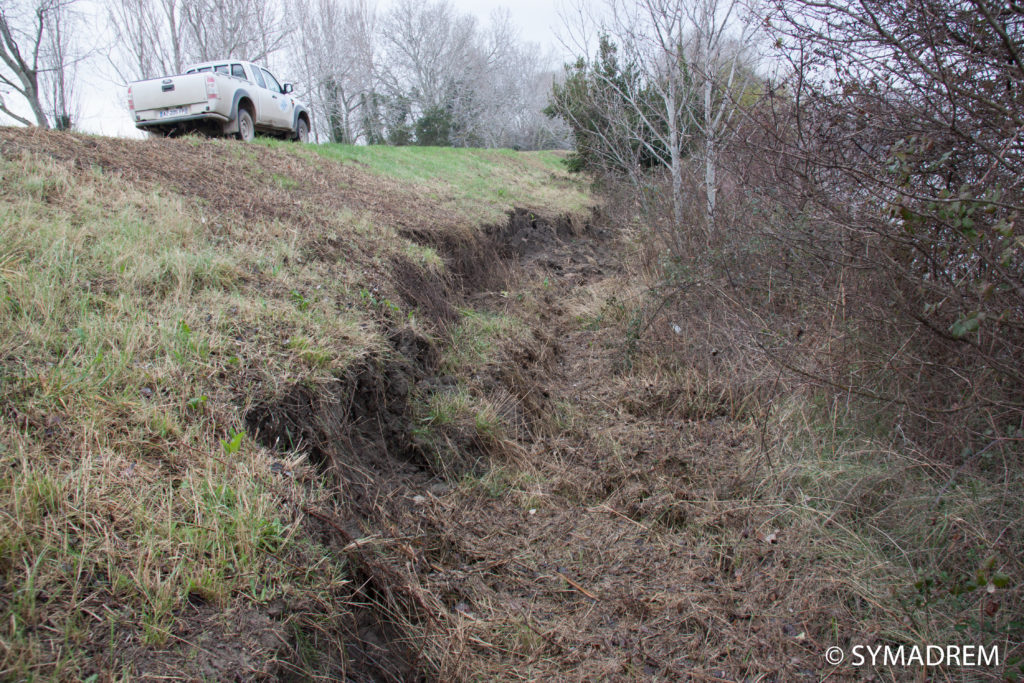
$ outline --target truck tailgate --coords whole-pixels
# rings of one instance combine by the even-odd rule
[[[198,103],[203,103],[207,102],[206,79],[207,73],[196,73],[148,80],[134,83],[131,87],[135,110],[139,112],[185,106]]]

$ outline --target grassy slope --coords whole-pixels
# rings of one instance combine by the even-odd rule
[[[594,200],[580,188],[578,181],[565,173],[561,160],[564,155],[551,152],[525,153],[508,150],[365,146],[331,144],[308,147],[305,153],[316,153],[328,159],[365,168],[383,177],[414,184],[423,199],[472,220],[483,223],[500,221],[505,210],[511,206],[525,206],[554,213],[568,212],[573,213],[584,212]],[[278,149],[289,143],[261,139],[262,144]]]
[[[348,596],[345,564],[297,522],[296,506],[330,497],[321,481],[298,463],[283,478],[272,466],[279,457],[243,433],[243,414],[251,402],[293,382],[315,385],[337,375],[356,359],[381,354],[380,301],[398,302],[385,264],[402,255],[425,268],[441,268],[436,252],[398,236],[388,207],[371,209],[387,197],[301,198],[301,210],[265,219],[244,214],[244,201],[194,195],[181,179],[214,159],[209,185],[228,179],[276,192],[278,206],[309,181],[310,149],[280,144],[247,150],[227,141],[129,142],[6,131],[0,178],[0,463],[0,679],[77,679],[163,673],[219,677],[231,668],[247,676],[298,669],[327,672],[339,637],[335,618]],[[464,229],[501,216],[513,203],[548,209],[582,208],[590,198],[558,168],[554,155],[472,151],[317,147],[338,185],[373,186],[357,169],[341,169],[335,160],[355,162],[400,179],[400,190],[417,199],[416,211],[445,216],[449,227]],[[158,153],[172,161],[139,179],[130,170]],[[281,600],[296,608],[286,619],[271,622],[264,615]],[[73,159],[25,152],[34,148],[80,151]],[[281,651],[284,641],[307,643],[298,659]],[[246,644],[229,657],[216,649],[224,641]],[[327,258],[325,242],[343,246]],[[176,669],[187,649],[193,662]]]

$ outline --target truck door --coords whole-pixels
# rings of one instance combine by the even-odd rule
[[[251,71],[252,75],[252,79],[258,87],[253,89],[252,95],[256,100],[256,125],[261,126],[276,126],[276,120],[274,117],[274,111],[277,103],[272,99],[272,94],[267,88],[267,84],[261,72],[260,68],[252,64],[246,64],[247,69]]]
[[[275,120],[274,125],[281,129],[291,129],[294,110],[294,106],[292,98],[289,94],[283,93],[282,88],[277,80],[269,71],[261,68],[263,75],[266,79],[267,87],[271,94],[274,111],[271,115]]]

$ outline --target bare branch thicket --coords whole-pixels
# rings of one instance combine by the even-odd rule
[[[206,61],[228,57],[238,58],[263,63],[283,46],[288,35],[288,25],[283,7],[270,0],[181,0],[182,11],[189,36],[190,61]]]
[[[821,285],[820,294],[842,322],[843,344],[832,350],[831,369],[818,377],[852,392],[867,393],[898,409],[900,422],[916,426],[916,437],[933,453],[953,454],[986,448],[993,440],[1018,445],[1024,429],[1024,249],[1016,226],[1024,206],[1024,71],[1021,60],[1024,37],[1024,7],[988,0],[862,0],[858,2],[777,0],[768,19],[793,75],[777,84],[761,106],[747,137],[763,175],[751,181],[752,194],[774,209],[768,225],[779,243],[799,260],[800,278]]]
[[[545,54],[539,45],[522,42],[507,10],[497,10],[492,14],[488,26],[480,30],[469,51],[469,62],[461,77],[453,86],[454,97],[449,98],[456,130],[453,141],[458,146],[511,147],[533,149],[565,145],[567,141],[564,123],[544,117],[543,110],[547,103],[553,75],[547,68],[556,60]]]
[[[443,0],[425,4],[416,0],[400,0],[385,16],[381,24],[380,36],[382,56],[378,71],[381,88],[391,97],[407,97],[414,108],[410,115],[414,118],[427,111],[443,109],[454,100],[464,97],[469,90],[464,84],[479,77],[474,71],[481,65],[474,58],[474,49],[477,38],[476,20],[468,15],[458,15],[452,6]],[[463,106],[457,100],[454,106]]]
[[[118,50],[113,60],[125,81],[180,73],[188,63],[227,57],[263,62],[283,46],[288,36],[288,24],[284,9],[272,0],[107,0],[107,17],[115,36]]]
[[[0,69],[0,111],[21,124],[68,129],[72,127],[78,111],[74,88],[77,65],[87,54],[76,40],[75,22],[79,20],[74,7],[77,0],[38,0],[34,2],[6,3],[0,6],[0,60],[5,68]],[[5,90],[15,93],[26,102],[34,121],[14,111],[3,96]]]
[[[376,63],[378,93],[391,101],[392,128],[404,120],[419,133],[455,146],[549,147],[563,145],[566,139],[565,127],[542,116],[547,94],[551,76],[547,58],[538,48],[521,42],[507,12],[495,12],[483,27],[470,15],[461,13],[444,0],[429,3],[401,0],[382,19],[379,34],[380,53]]]
[[[306,95],[314,112],[315,133],[332,142],[355,143],[360,134],[359,125],[361,110],[366,101],[366,94],[373,91],[375,8],[364,0],[299,0],[295,6],[294,14],[297,22],[294,69],[302,75],[301,94]]]
[[[183,70],[187,51],[185,43],[186,28],[180,0],[109,0],[107,7],[108,21],[114,32],[120,55],[114,60],[121,72],[123,81],[151,78],[166,74],[179,73]]]

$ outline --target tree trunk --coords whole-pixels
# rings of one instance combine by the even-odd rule
[[[706,201],[706,232],[708,240],[711,240],[715,232],[715,216],[717,185],[717,153],[715,137],[715,125],[712,115],[712,91],[713,87],[709,64],[704,73],[704,148],[705,176],[704,180]]]
[[[670,168],[672,187],[673,213],[674,223],[677,231],[682,229],[683,225],[682,170],[682,164],[680,148],[679,122],[675,112],[675,102],[670,103],[668,115],[670,158]]]
[[[26,97],[36,119],[39,127],[47,130],[50,126],[44,110],[40,102],[40,95],[37,83],[37,78],[33,75],[31,88],[26,92]]]
[[[24,96],[40,128],[49,129],[50,125],[41,102],[38,81],[38,73],[34,71],[18,74],[24,88]]]

